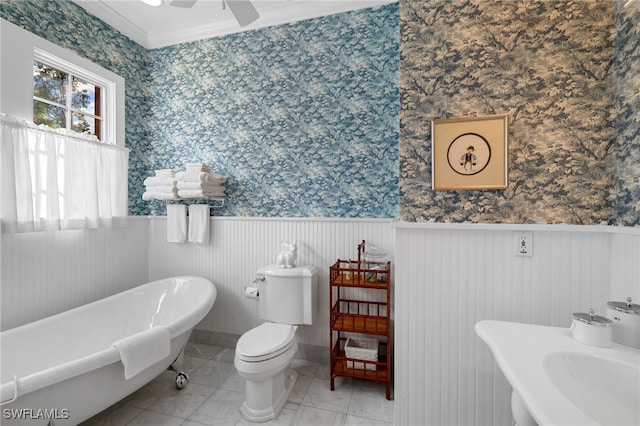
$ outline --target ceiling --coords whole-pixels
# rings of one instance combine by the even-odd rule
[[[392,3],[399,0],[255,0],[251,2],[259,14],[258,20],[244,27],[240,26],[228,6],[223,7],[223,0],[199,0],[190,8],[170,6],[170,0],[162,0],[162,5],[157,7],[149,6],[141,0],[72,0],[78,5],[147,49],[152,49],[180,43],[214,37],[307,19]]]

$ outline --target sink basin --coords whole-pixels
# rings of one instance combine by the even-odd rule
[[[629,364],[606,358],[578,353],[565,352],[547,354],[543,360],[544,370],[563,395],[580,409],[600,423],[606,425],[640,425],[640,369],[638,365]]]
[[[512,405],[514,398],[518,403],[512,414],[521,414],[520,406],[538,425],[579,426],[595,425],[612,426],[640,425],[640,349],[634,348],[613,343],[609,349],[586,345],[573,339],[570,330],[566,328],[488,320],[478,322],[475,327],[476,333],[490,348],[498,365],[513,388]]]

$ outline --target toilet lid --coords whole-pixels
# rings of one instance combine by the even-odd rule
[[[250,358],[263,358],[267,355],[272,355],[282,349],[288,348],[291,344],[295,335],[295,327],[291,325],[279,324],[267,322],[259,326],[250,330],[241,336],[236,345],[236,351],[238,355],[245,359]]]

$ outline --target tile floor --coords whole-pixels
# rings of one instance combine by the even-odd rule
[[[184,370],[190,375],[190,382],[184,390],[177,390],[174,385],[175,373],[167,371],[133,394],[83,423],[82,426],[95,425],[181,425],[190,426],[213,425],[241,425],[252,424],[242,419],[239,409],[244,399],[244,381],[237,375],[233,363],[234,351],[230,348],[191,343],[186,346]],[[329,366],[295,358],[291,365],[298,373],[298,380],[278,418],[262,424],[267,425],[320,425],[324,426],[389,425],[393,423],[394,403],[385,399],[385,384],[347,378],[336,378],[336,391],[330,391]]]

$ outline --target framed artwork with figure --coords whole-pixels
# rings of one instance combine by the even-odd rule
[[[437,119],[432,121],[432,189],[438,190],[507,189],[508,180],[508,114],[490,116]]]

